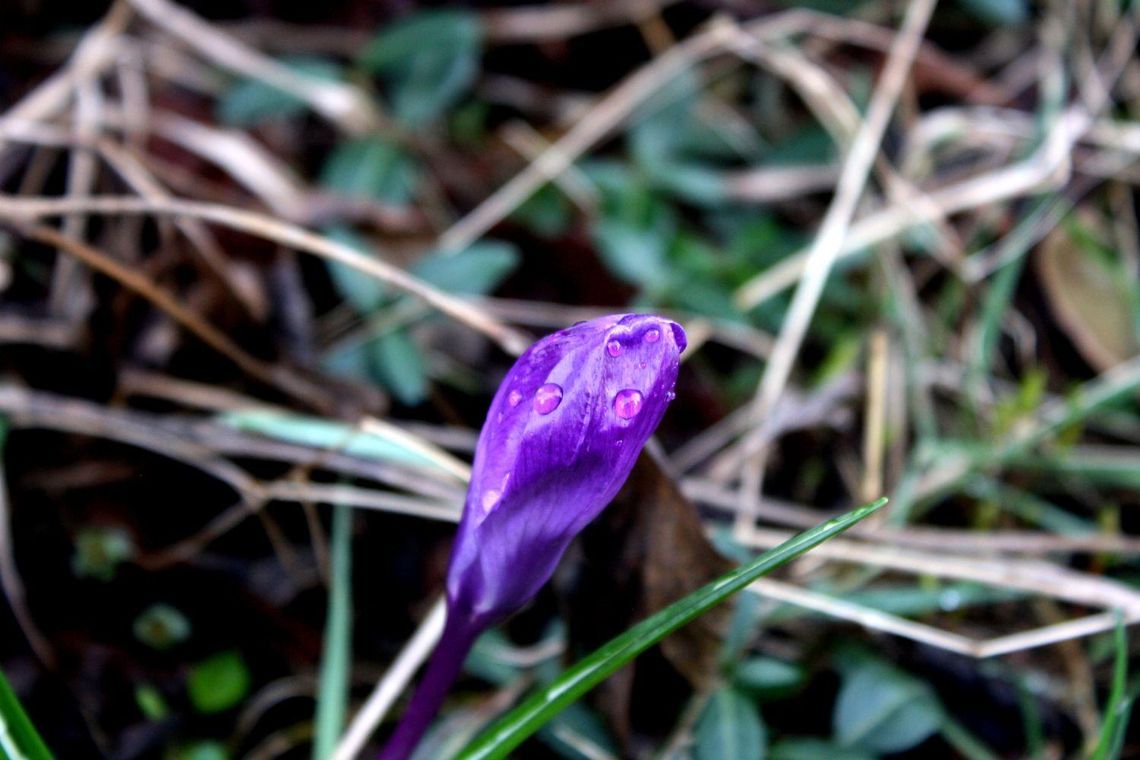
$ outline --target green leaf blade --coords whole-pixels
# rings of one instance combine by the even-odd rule
[[[876,661],[870,661],[857,667],[847,676],[837,699],[833,720],[836,741],[842,746],[859,748],[876,753],[891,753],[910,749],[925,740],[941,726],[943,719],[942,708],[929,685],[898,669]]]
[[[639,654],[671,633],[768,573],[861,521],[885,505],[884,498],[797,535],[639,623],[596,650],[490,727],[461,753],[460,760],[480,760],[506,757],[509,752],[567,706]]]
[[[734,687],[721,688],[713,694],[695,727],[695,760],[719,760],[732,757],[736,760],[764,760],[767,753],[767,729],[754,702]]]
[[[30,720],[2,672],[0,672],[0,754],[23,760],[52,760],[53,755]]]
[[[330,553],[330,584],[314,724],[313,760],[322,760],[332,756],[343,729],[349,701],[349,682],[352,646],[352,598],[351,583],[353,510],[349,507],[337,506],[333,511]]]

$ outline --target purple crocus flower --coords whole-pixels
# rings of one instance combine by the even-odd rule
[[[477,445],[472,477],[452,553],[447,579],[447,620],[422,682],[382,755],[380,760],[401,760],[409,756],[434,716],[478,635],[525,605],[548,580],[572,539],[611,501],[626,480],[642,448],[659,423],[671,399],[686,338],[681,326],[656,316],[629,314],[598,318],[552,334],[530,347],[511,369],[494,398]]]

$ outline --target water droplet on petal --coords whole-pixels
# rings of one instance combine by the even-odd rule
[[[624,349],[621,343],[617,339],[612,339],[607,344],[606,349],[608,354],[612,357],[618,357],[623,353]]]
[[[645,333],[644,338],[645,342],[649,343],[653,343],[657,342],[660,338],[660,331],[656,328],[651,328]]]
[[[511,390],[508,395],[507,400],[510,407],[514,408],[521,402],[523,395],[519,390]]]
[[[559,385],[552,383],[547,383],[538,388],[534,396],[533,407],[535,411],[542,415],[548,414],[556,409],[559,405],[563,396],[563,390]]]
[[[668,401],[673,401],[676,397],[676,396],[675,392],[671,391],[670,391],[666,394],[667,400]]]
[[[634,389],[625,389],[618,392],[615,397],[613,406],[615,412],[619,418],[626,419],[631,419],[637,415],[641,409],[643,398],[642,393]]]
[[[489,514],[497,503],[501,497],[501,491],[492,489],[485,492],[482,497],[481,504],[483,510],[485,514]]]
[[[616,440],[616,445],[617,447],[621,447],[624,443],[624,439],[620,438]]]

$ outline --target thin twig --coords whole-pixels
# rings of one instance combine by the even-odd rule
[[[459,251],[466,248],[525,201],[543,184],[564,171],[579,157],[618,126],[665,83],[721,49],[731,37],[733,27],[718,23],[677,45],[632,75],[599,102],[565,134],[520,172],[440,236],[438,248],[449,251]]]
[[[0,196],[0,217],[12,220],[25,220],[55,216],[77,211],[108,215],[148,215],[196,218],[238,230],[336,261],[387,283],[396,288],[419,298],[448,315],[488,336],[510,354],[519,355],[530,343],[524,337],[465,302],[441,291],[378,258],[367,256],[348,246],[266,215],[224,205],[189,201],[110,196],[71,199],[61,198],[28,199],[11,196]]]
[[[13,536],[13,527],[9,502],[4,464],[4,457],[0,456],[0,583],[10,608],[16,621],[36,656],[49,669],[55,669],[56,659],[54,649],[36,624],[27,606],[25,588],[15,560]],[[0,415],[0,437],[6,437],[8,424]],[[0,455],[4,452],[0,444]]]
[[[219,30],[183,7],[167,0],[128,0],[137,12],[213,61],[245,76],[263,81],[307,103],[316,111],[351,134],[363,134],[376,129],[380,123],[378,112],[364,93],[352,85],[308,77],[277,62]]]
[[[360,753],[368,739],[414,676],[419,667],[426,659],[442,634],[446,613],[445,601],[441,598],[434,602],[428,614],[399,654],[351,722],[332,755],[331,760],[354,760]]]
[[[287,368],[265,362],[247,353],[222,332],[203,320],[195,313],[156,285],[144,275],[121,264],[95,248],[44,225],[17,226],[18,231],[27,238],[60,248],[92,268],[112,278],[149,301],[212,348],[230,360],[247,374],[296,398],[312,408],[330,412],[336,407],[324,389],[308,382]]]
[[[847,156],[834,197],[804,264],[804,277],[796,291],[763,376],[753,407],[754,420],[762,419],[783,391],[821,293],[839,253],[889,119],[937,0],[915,0],[907,6],[907,12],[867,111],[867,115],[857,132]]]

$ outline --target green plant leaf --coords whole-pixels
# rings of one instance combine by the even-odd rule
[[[405,330],[396,330],[381,335],[370,344],[370,352],[371,368],[376,379],[402,403],[411,406],[419,404],[426,398],[428,386],[427,372],[423,356],[419,348]]]
[[[187,689],[190,700],[196,710],[202,713],[212,713],[224,711],[238,704],[248,693],[251,682],[251,676],[242,656],[236,650],[217,654],[192,667],[187,682]]]
[[[51,760],[53,755],[31,722],[3,673],[0,671],[0,755],[19,760]],[[1,426],[4,418],[0,418]]]
[[[186,640],[191,633],[191,624],[182,612],[168,604],[158,603],[147,607],[134,621],[133,632],[136,639],[156,650],[164,651]]]
[[[344,726],[349,697],[349,680],[352,645],[352,595],[351,582],[353,509],[338,505],[333,511],[330,552],[331,574],[317,696],[317,705],[314,723],[313,758],[319,760],[332,756]]]
[[[361,458],[386,460],[394,463],[424,467],[436,467],[431,459],[396,439],[358,429],[354,426],[340,421],[267,410],[245,410],[221,414],[220,421],[237,429],[258,434],[266,437],[310,447],[338,451]]]
[[[414,159],[397,145],[377,137],[372,137],[344,142],[337,145],[326,160],[321,172],[320,184],[328,190],[346,195],[372,197],[393,203],[404,203],[412,199],[420,170]]]
[[[497,686],[502,686],[518,677],[520,673],[520,667],[502,657],[501,653],[511,648],[511,642],[500,629],[491,629],[479,636],[464,662],[464,671],[468,674],[482,679]]]
[[[1119,757],[1128,728],[1130,715],[1135,694],[1127,691],[1126,687],[1128,663],[1128,643],[1123,618],[1118,615],[1114,636],[1115,655],[1112,686],[1105,709],[1100,738],[1092,756],[1094,760],[1109,760]]]
[[[106,582],[112,581],[120,564],[130,559],[135,554],[135,547],[128,533],[121,528],[105,526],[94,526],[81,529],[75,538],[75,553],[72,559],[72,569],[77,577],[92,578]]]
[[[150,721],[160,721],[166,718],[170,713],[170,709],[165,698],[160,690],[151,683],[144,683],[137,686],[134,693],[136,703],[141,713]]]
[[[454,295],[483,295],[492,291],[515,270],[519,262],[519,255],[515,246],[505,242],[488,240],[475,243],[463,251],[454,254],[432,253],[417,260],[410,268],[411,273],[442,290]]]
[[[718,690],[711,697],[696,725],[694,735],[695,742],[694,753],[696,760],[721,760],[728,757],[737,760],[764,760],[767,748],[767,730],[755,704],[750,698],[730,686]]]
[[[996,27],[1014,25],[1024,23],[1030,18],[1029,7],[1025,0],[958,0],[962,6],[979,20]]]
[[[338,261],[324,260],[333,284],[340,296],[360,314],[369,315],[375,311],[382,305],[388,294],[384,282]],[[371,258],[377,254],[365,238],[353,229],[345,225],[334,225],[321,230],[326,236]]]
[[[875,755],[857,749],[842,747],[828,740],[811,737],[789,737],[772,745],[769,754],[769,760],[875,760]]]
[[[644,178],[630,171],[628,167],[614,162],[595,162],[586,166],[587,176],[598,185],[603,197],[601,213],[592,226],[591,235],[602,261],[613,274],[626,282],[643,288],[660,289],[668,283],[671,274],[666,255],[677,233],[678,222],[674,208],[666,203],[646,186]]]
[[[836,701],[833,722],[835,738],[841,746],[858,748],[877,753],[899,752],[917,745],[938,730],[943,718],[942,708],[933,691],[926,683],[892,666],[876,661],[867,661],[858,665],[847,674]]]
[[[422,12],[404,21],[391,25],[375,37],[363,50],[357,62],[368,71],[381,76],[386,80],[393,111],[399,120],[410,126],[420,126],[434,119],[457,102],[467,91],[478,75],[482,43],[482,27],[477,15],[472,12],[457,9]]]
[[[492,725],[464,750],[460,757],[464,760],[505,757],[512,749],[550,720],[567,706],[639,654],[672,632],[742,590],[752,582],[866,518],[887,503],[884,498],[797,535],[630,628],[586,657]]]
[[[215,741],[198,741],[175,749],[169,756],[171,760],[229,760],[230,755],[223,744]]]
[[[755,696],[769,698],[784,696],[796,690],[804,683],[805,677],[804,669],[800,665],[769,657],[753,657],[737,664],[732,671],[732,677],[735,685]]]
[[[584,741],[599,749],[609,757],[616,757],[621,755],[617,745],[606,729],[605,723],[599,715],[585,705],[579,702],[570,705],[556,718],[540,730],[538,735],[541,741],[567,760],[589,760],[598,757],[598,753],[591,753],[579,743]],[[571,742],[566,739],[568,731],[578,740]]]
[[[216,116],[221,123],[235,127],[249,127],[270,119],[287,119],[303,113],[307,107],[304,101],[261,80],[245,79],[237,82],[226,91],[217,102]],[[281,61],[284,65],[301,75],[323,81],[339,81],[342,77],[342,68],[335,63],[321,58],[297,57]]]
[[[552,184],[546,184],[541,187],[511,213],[510,218],[526,227],[536,234],[548,238],[555,238],[562,235],[568,230],[573,218],[573,209],[562,191]]]

